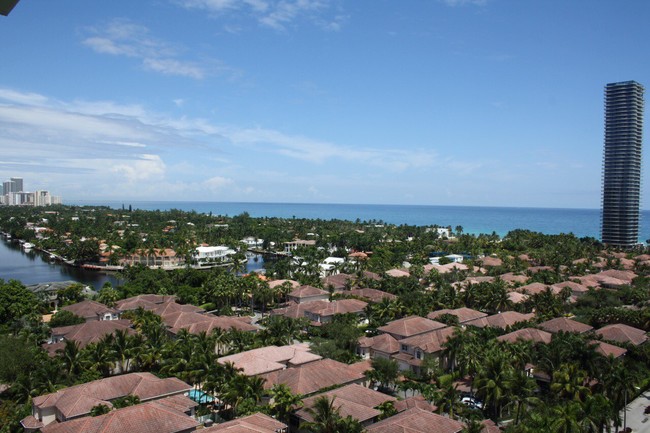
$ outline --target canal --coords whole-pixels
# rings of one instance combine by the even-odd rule
[[[119,286],[121,282],[119,273],[105,273],[78,268],[57,262],[50,261],[49,256],[35,250],[24,251],[19,243],[0,238],[0,279],[7,281],[12,279],[20,281],[25,285],[29,285],[48,282],[66,281],[70,280],[79,282],[98,291],[106,282],[110,282],[113,286]],[[264,261],[261,255],[249,255],[247,265],[247,272],[255,271],[263,268]]]

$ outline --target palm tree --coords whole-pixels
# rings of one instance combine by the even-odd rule
[[[316,399],[313,406],[305,409],[312,416],[313,421],[305,423],[301,427],[313,433],[340,433],[338,429],[338,425],[341,418],[338,408],[334,406],[335,396],[331,400],[326,396],[321,396]]]
[[[570,363],[572,364],[562,364],[559,369],[553,373],[553,379],[551,385],[551,389],[558,397],[583,402],[591,392],[588,386],[586,386],[587,380],[587,375],[586,371],[579,369],[576,364]]]
[[[61,354],[61,359],[66,369],[66,371],[69,376],[78,375],[81,371],[85,362],[83,354],[77,341],[73,340],[65,340],[65,345],[62,349],[58,349],[57,352]]]
[[[508,387],[509,382],[512,371],[512,366],[502,354],[492,354],[485,359],[483,369],[478,373],[474,383],[477,388],[477,395],[482,399],[495,421],[501,417],[501,410],[503,406],[509,399],[510,394]]]
[[[275,384],[269,392],[271,399],[269,403],[269,407],[272,416],[276,417],[279,420],[288,424],[289,422],[289,416],[291,412],[302,406],[302,396],[299,394],[293,394],[288,386],[284,384]]]
[[[521,419],[522,409],[525,407],[535,406],[541,404],[540,400],[536,397],[534,395],[537,389],[537,386],[535,380],[527,376],[525,372],[521,371],[517,371],[512,374],[508,381],[507,386],[511,393],[512,397],[509,405],[513,405],[515,408],[515,425],[519,424]]]
[[[551,412],[551,421],[548,427],[550,432],[555,433],[584,433],[580,422],[583,415],[582,408],[579,402],[573,401],[566,404],[562,404],[554,407]]]

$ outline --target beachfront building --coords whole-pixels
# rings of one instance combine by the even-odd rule
[[[628,248],[635,246],[638,242],[640,203],[641,170],[644,92],[643,86],[634,81],[608,83],[605,88],[605,136],[603,166],[601,235],[603,243],[617,247]]]

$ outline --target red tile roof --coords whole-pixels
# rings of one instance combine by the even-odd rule
[[[378,422],[367,427],[367,433],[458,433],[465,427],[462,423],[440,415],[424,410],[417,408],[412,408],[408,410]]]
[[[130,336],[136,332],[131,328],[131,322],[127,320],[112,320],[110,321],[91,321],[76,325],[54,328],[51,331],[52,336],[58,338],[62,337],[66,340],[77,341],[82,348],[91,343],[97,342],[107,335],[112,334],[119,330],[126,331]]]
[[[309,422],[313,421],[313,417],[308,409],[312,407],[317,399],[321,397],[326,397],[330,401],[334,398],[333,406],[337,408],[341,416],[345,417],[350,416],[360,422],[365,422],[379,416],[381,412],[374,408],[387,401],[396,401],[396,398],[374,390],[370,389],[358,384],[351,384],[346,386],[307,398],[303,400],[303,408],[297,411],[296,414],[299,418]]]
[[[457,328],[453,327],[447,327],[436,330],[404,339],[398,341],[400,345],[406,345],[422,349],[426,353],[431,354],[439,352],[444,349],[444,345],[450,337],[452,337]]]
[[[62,307],[61,310],[65,310],[74,314],[87,320],[95,320],[105,314],[117,314],[118,312],[116,309],[110,308],[105,305],[95,301],[90,300],[87,300],[74,304]]]
[[[254,414],[220,424],[201,430],[204,433],[216,433],[220,432],[227,433],[275,433],[286,430],[288,427],[285,423],[280,422],[269,416],[261,413],[254,413]]]
[[[511,332],[507,334],[497,337],[497,341],[504,341],[510,343],[514,343],[520,340],[527,341],[531,341],[536,343],[540,343],[549,344],[552,338],[552,334],[548,332],[541,330],[533,328],[524,328],[519,330]]]
[[[555,333],[562,331],[563,332],[570,332],[577,333],[581,334],[593,330],[593,327],[571,319],[563,317],[559,317],[540,323],[539,326],[543,329],[548,332]]]
[[[352,369],[348,365],[329,359],[322,360],[313,362],[300,366],[274,372],[260,376],[266,379],[265,385],[265,389],[270,389],[274,385],[278,383],[283,383],[287,385],[294,394],[310,395],[321,389],[337,385],[342,385],[360,381],[364,379],[364,375]]]
[[[636,328],[623,324],[613,324],[602,327],[595,332],[604,339],[620,343],[627,343],[638,346],[646,342],[648,338],[644,330]]]
[[[386,325],[378,328],[379,332],[391,334],[398,339],[405,338],[442,328],[448,326],[439,322],[418,316],[409,316],[404,318],[392,321]]]
[[[155,399],[177,394],[181,394],[190,390],[191,386],[180,380],[175,378],[160,379],[150,373],[132,373],[98,380],[62,389],[56,392],[33,398],[33,406],[40,409],[53,407],[67,419],[73,417],[87,415],[92,407],[98,404],[105,403],[129,395],[136,395],[143,401]]]
[[[489,314],[466,307],[462,307],[455,309],[443,309],[432,312],[427,315],[427,318],[434,320],[444,314],[450,314],[456,316],[461,324],[471,320],[485,317]]]
[[[494,327],[504,329],[508,326],[514,325],[515,323],[528,321],[534,318],[534,313],[530,313],[526,314],[512,311],[508,311],[478,319],[467,322],[465,324],[482,328],[485,327]]]
[[[93,417],[84,417],[60,423],[53,423],[41,428],[42,433],[124,433],[128,432],[149,433],[177,433],[194,431],[199,424],[194,418],[155,402],[151,402],[135,405],[112,411],[104,415]]]

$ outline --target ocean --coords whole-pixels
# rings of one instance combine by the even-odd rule
[[[98,201],[67,202],[73,205],[102,205],[118,209],[122,207],[145,210],[163,210],[176,209],[216,215],[233,216],[246,212],[253,217],[268,217],[320,219],[324,220],[339,219],[353,221],[379,221],[392,224],[453,226],[462,226],[464,232],[475,234],[495,232],[502,237],[513,229],[525,229],[546,234],[572,233],[579,237],[589,237],[600,238],[600,209],[573,209],[494,207],[452,206],[412,205],[378,205],[275,203],[161,201]],[[650,237],[650,211],[642,211],[639,241],[643,242]]]

